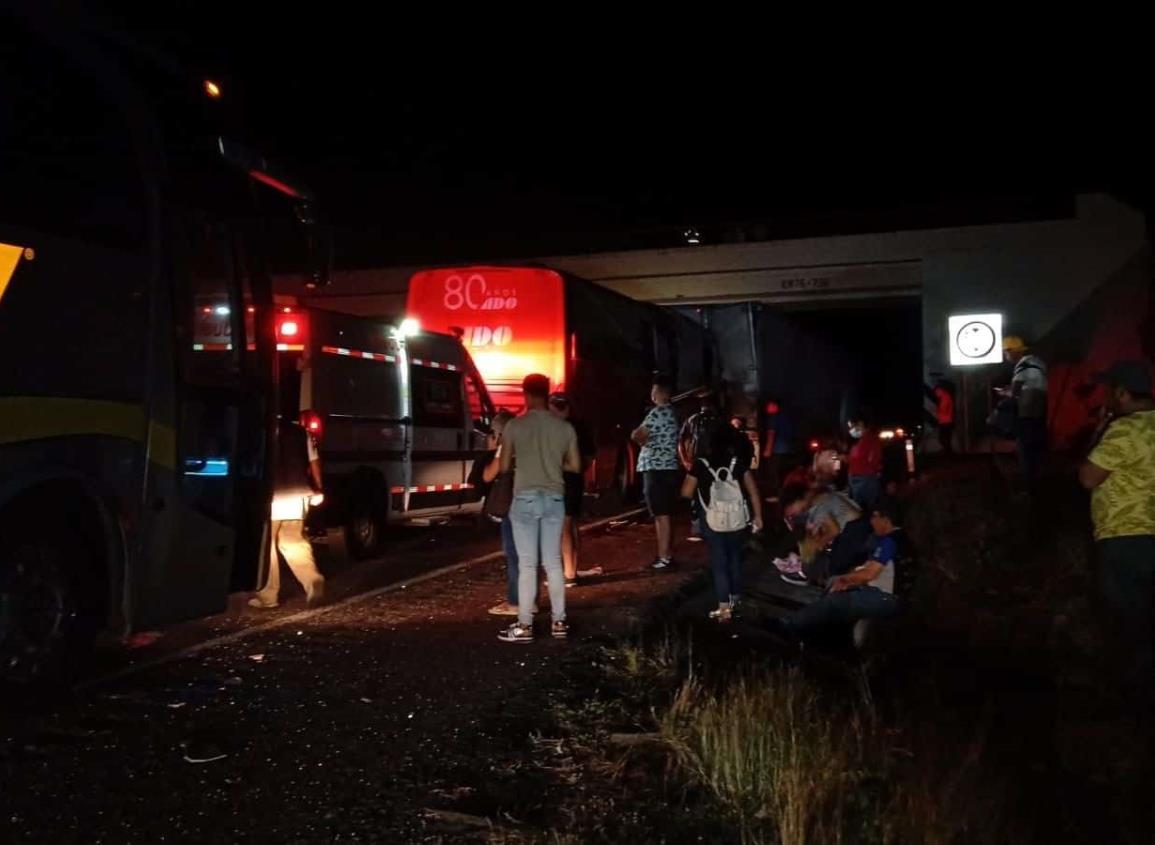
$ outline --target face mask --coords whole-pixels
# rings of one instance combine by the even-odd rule
[[[860,439],[863,435],[863,428],[859,427],[852,427],[849,431],[850,436],[855,439]]]

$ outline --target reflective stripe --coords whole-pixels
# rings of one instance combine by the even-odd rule
[[[151,461],[165,468],[176,470],[176,437],[174,428],[146,418],[142,405],[98,400],[52,397],[0,397],[0,444],[13,444],[61,437],[98,436],[114,437],[140,443],[149,442]]]
[[[322,346],[322,352],[335,355],[359,358],[389,363],[396,363],[397,359],[396,356],[379,353],[328,346]]]
[[[198,343],[193,343],[193,351],[231,351],[234,346],[230,343],[212,343],[208,344]],[[303,344],[296,344],[276,343],[276,351],[287,351],[291,352],[304,351],[305,348]],[[256,345],[254,342],[246,345],[247,351],[256,351]]]
[[[467,483],[462,484],[453,484],[431,485],[416,486],[407,488],[403,487],[395,487],[391,488],[391,493],[400,494],[407,492],[412,493],[425,493],[448,492],[473,489],[474,485]]]
[[[418,366],[422,366],[435,369],[444,369],[450,371],[457,371],[458,369],[457,365],[424,360],[423,359],[411,358],[411,363]]]

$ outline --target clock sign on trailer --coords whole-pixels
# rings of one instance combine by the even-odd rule
[[[1000,363],[1003,359],[1002,340],[1002,314],[970,314],[968,315],[956,315],[948,317],[948,335],[950,347],[950,362],[952,366],[969,366]]]

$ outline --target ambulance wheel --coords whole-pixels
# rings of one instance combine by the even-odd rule
[[[98,613],[91,601],[100,594],[100,584],[88,583],[95,571],[93,556],[79,537],[57,524],[51,531],[37,531],[33,526],[23,526],[24,531],[31,529],[32,536],[14,538],[0,557],[0,679],[4,686],[19,690],[42,691],[67,683],[92,647],[99,625]]]
[[[358,561],[378,556],[382,550],[385,525],[383,500],[370,489],[365,489],[362,493],[355,495],[349,507],[348,517],[345,526],[346,545],[350,556]]]

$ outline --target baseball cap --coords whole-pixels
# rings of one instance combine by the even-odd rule
[[[1092,382],[1106,385],[1122,387],[1132,394],[1152,394],[1152,379],[1150,367],[1145,361],[1135,360],[1117,362],[1105,371],[1095,374],[1092,378]]]
[[[1022,337],[1015,335],[1008,335],[1003,338],[1003,347],[1004,351],[1027,351],[1027,345]]]

